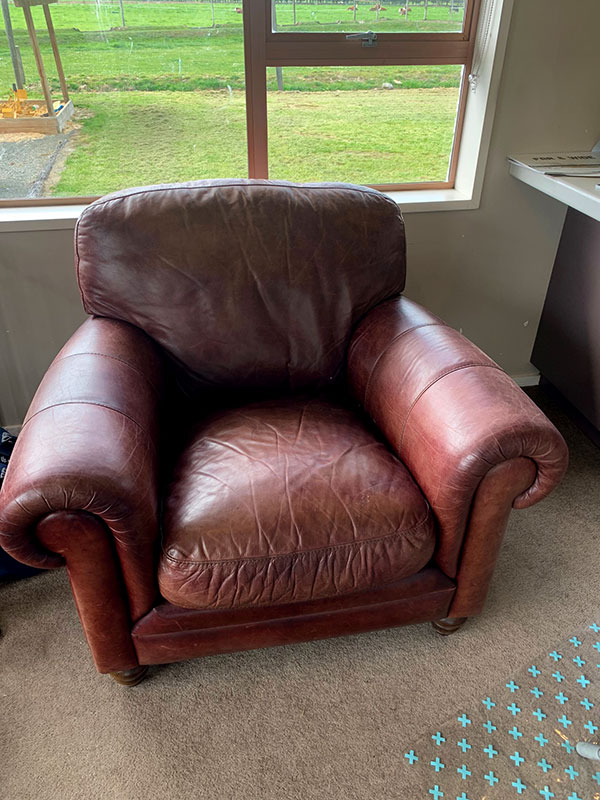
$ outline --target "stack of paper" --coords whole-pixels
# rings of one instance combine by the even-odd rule
[[[578,177],[600,177],[600,152],[592,151],[580,151],[576,152],[561,152],[510,156],[509,160],[515,163],[523,164],[541,173],[551,176]]]

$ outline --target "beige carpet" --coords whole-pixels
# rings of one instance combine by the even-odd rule
[[[528,667],[557,647],[570,659],[568,637],[587,630],[588,666],[598,674],[586,693],[595,706],[588,717],[600,726],[600,670],[589,660],[590,624],[600,622],[600,453],[560,412],[555,416],[571,447],[571,466],[565,481],[549,500],[531,509],[513,514],[485,613],[454,636],[442,639],[425,625],[315,643],[216,657],[158,668],[136,689],[124,689],[95,672],[82,635],[63,571],[0,587],[0,796],[3,800],[175,798],[247,799],[430,798],[429,788],[448,782],[450,767],[438,774],[423,761],[432,752],[431,735],[442,730],[449,741],[461,735],[460,714],[482,721],[482,699],[488,696],[509,704],[508,680],[525,680]],[[589,764],[556,747],[546,783],[557,799],[568,797],[569,781],[556,776],[574,762],[583,767],[576,788],[581,800],[590,800],[600,793]],[[484,795],[491,798],[540,797],[542,778],[520,796],[510,782],[508,751],[488,766],[488,756],[480,752],[486,738],[477,734],[470,763],[475,770],[492,769],[505,780]],[[412,749],[422,757],[414,770],[403,755]],[[466,782],[460,788],[470,800],[483,796]],[[455,800],[455,777],[442,797]]]

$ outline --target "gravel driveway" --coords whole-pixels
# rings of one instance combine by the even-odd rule
[[[0,199],[15,198],[35,198],[43,195],[44,185],[57,158],[75,131],[70,131],[52,135],[35,134],[28,137],[16,134],[0,135]]]

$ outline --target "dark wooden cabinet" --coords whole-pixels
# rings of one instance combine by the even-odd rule
[[[600,431],[600,222],[569,207],[560,241],[531,359],[540,372],[596,429]]]

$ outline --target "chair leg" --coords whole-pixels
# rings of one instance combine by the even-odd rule
[[[464,624],[468,617],[461,617],[459,618],[445,618],[434,621],[431,623],[435,631],[441,635],[447,636],[455,632]]]
[[[139,665],[140,666],[127,670],[113,672],[109,673],[114,680],[121,685],[131,687],[138,685],[145,677],[148,671],[148,666]]]

